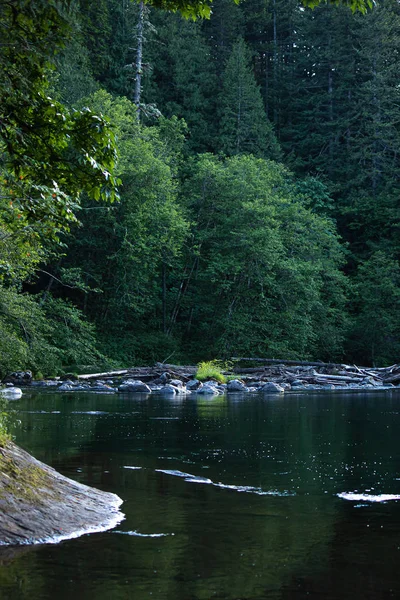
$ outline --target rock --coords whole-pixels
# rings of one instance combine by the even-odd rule
[[[0,389],[0,394],[10,399],[18,399],[22,397],[22,391],[20,388],[14,387],[5,387],[7,388]]]
[[[256,388],[256,389],[261,387],[266,383],[262,381],[254,381],[256,382],[251,382],[251,386],[252,388]]]
[[[261,389],[260,391],[264,392],[273,393],[279,393],[284,392],[284,388],[278,384],[271,382],[267,382]]]
[[[197,390],[203,386],[203,384],[198,380],[196,379],[192,379],[194,380],[190,380],[186,385],[187,390],[193,391]]]
[[[248,391],[246,386],[242,381],[238,379],[234,379],[234,380],[229,381],[227,385],[227,391],[230,392],[244,392]]]
[[[139,380],[127,380],[118,387],[118,392],[139,393],[151,393],[151,388],[146,384]]]
[[[179,388],[182,388],[183,386],[183,384],[181,380],[177,379],[171,379],[169,382],[169,384]]]
[[[292,381],[291,384],[290,384],[292,388],[299,387],[304,387],[304,382],[300,380],[296,380]]]
[[[197,390],[197,394],[206,395],[219,395],[220,393],[218,389],[217,390],[217,386],[216,382],[205,382],[202,387]]]
[[[58,391],[64,392],[65,391],[73,391],[75,390],[75,386],[71,383],[64,383],[58,387],[57,390]]]
[[[125,517],[119,510],[122,500],[114,494],[97,490],[64,477],[48,466],[40,462],[9,441],[4,447],[0,447],[0,545],[14,545],[50,542],[54,543],[66,539],[97,531],[104,531],[113,527]]]
[[[169,373],[168,372],[164,372],[161,376],[154,380],[153,383],[157,384],[161,384],[164,385],[169,381],[170,377]]]
[[[98,382],[96,382],[96,383],[88,388],[91,391],[103,392],[107,392],[109,393],[117,391],[116,389],[104,383]],[[79,390],[86,389],[82,386],[77,386],[77,389],[81,389]]]
[[[158,392],[164,395],[174,395],[178,393],[178,388],[174,387],[176,386],[168,385],[169,384],[162,386]]]
[[[17,371],[7,375],[3,381],[5,383],[11,383],[14,385],[30,385],[32,381],[32,372],[28,370],[29,371]]]
[[[222,384],[217,386],[216,385],[216,390],[217,389],[219,393],[223,394],[226,393],[227,389],[226,390],[226,385]]]

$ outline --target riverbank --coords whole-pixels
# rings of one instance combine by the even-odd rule
[[[202,381],[196,378],[198,367],[190,365],[186,366],[157,363],[153,366],[135,367],[102,373],[75,375],[70,374],[63,377],[37,381],[33,380],[31,372],[18,372],[10,374],[4,381],[9,385],[17,385],[39,389],[48,389],[64,392],[78,392],[87,391],[109,393],[136,393],[147,394],[158,393],[168,395],[186,395],[190,394],[211,395],[242,392],[281,393],[292,390],[298,391],[336,389],[392,389],[397,387],[400,382],[400,364],[384,368],[374,368],[351,365],[315,362],[311,363],[265,359],[240,359],[243,361],[248,360],[253,364],[258,360],[263,363],[258,366],[242,367],[239,362],[229,370],[221,370],[221,378],[217,380],[211,377]]]
[[[39,461],[11,442],[7,442],[0,450],[0,546],[9,545],[20,545],[44,543],[56,543],[63,540],[78,537],[86,533],[98,532],[110,529],[123,520],[124,514],[118,510],[123,501],[116,495],[89,487],[65,477],[50,467]]]

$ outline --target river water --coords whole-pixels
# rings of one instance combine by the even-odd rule
[[[24,548],[12,557],[0,554],[0,600],[126,600],[209,600],[213,598],[234,600],[377,599],[400,598],[400,501],[395,500],[400,491],[400,390],[377,392],[288,393],[283,396],[234,395],[229,397],[172,399],[131,395],[28,393],[12,404],[16,421],[14,432],[16,443],[73,479],[118,494],[124,501],[122,508],[127,518],[113,531],[85,536],[59,544]]]

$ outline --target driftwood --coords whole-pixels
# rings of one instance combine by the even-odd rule
[[[380,386],[387,384],[400,384],[400,364],[396,364],[389,367],[378,368],[372,367],[362,367],[355,365],[348,365],[341,363],[325,363],[321,361],[301,361],[277,359],[249,358],[231,358],[232,362],[247,361],[264,363],[257,367],[244,368],[236,366],[230,371],[224,371],[224,374],[233,374],[248,382],[256,380],[263,381],[272,381],[290,384],[295,381],[310,384],[344,386],[350,384],[362,385],[369,384]],[[153,366],[133,367],[125,369],[93,374],[79,375],[79,380],[118,379],[132,379],[158,383],[161,377],[167,375],[167,379],[178,379],[185,383],[194,378],[197,370],[196,365],[176,365],[165,363],[157,363]]]
[[[327,367],[333,367],[340,368],[346,366],[338,363],[326,363],[319,361],[314,362],[306,361],[289,360],[279,359],[253,358],[244,358],[232,357],[230,360],[240,362],[262,362],[268,365],[283,365],[304,366]]]

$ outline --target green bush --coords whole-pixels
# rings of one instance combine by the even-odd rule
[[[216,380],[220,383],[226,383],[227,379],[222,372],[224,368],[224,364],[219,361],[216,360],[212,361],[200,362],[198,365],[198,369],[196,373],[196,378],[201,381],[212,379]]]

